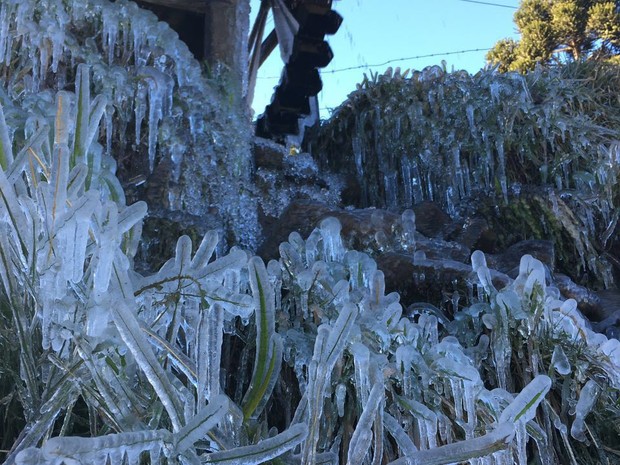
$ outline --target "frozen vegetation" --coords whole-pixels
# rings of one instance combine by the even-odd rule
[[[53,100],[54,91],[70,88],[76,77],[76,65],[86,62],[91,68],[92,88],[102,101],[102,144],[104,154],[114,153],[122,183],[150,201],[152,215],[160,210],[183,211],[185,215],[206,218],[207,226],[228,232],[231,224],[239,225],[233,238],[239,244],[251,247],[256,239],[258,226],[248,181],[250,176],[249,135],[245,121],[235,110],[234,99],[242,97],[228,94],[226,70],[212,70],[208,77],[175,32],[149,12],[128,1],[113,2],[98,0],[73,1],[53,0],[2,0],[0,14],[0,72],[4,83],[1,104],[27,109],[39,105],[38,100]],[[21,122],[11,118],[23,118],[21,112],[5,111],[11,127]],[[205,183],[204,173],[221,181]],[[216,206],[219,214],[216,219],[212,213]],[[238,202],[229,202],[229,198],[238,198]]]
[[[472,76],[465,72],[448,73],[438,65],[410,73],[397,70],[367,77],[336,111],[313,144],[313,150],[322,165],[343,172],[343,166],[354,167],[354,178],[359,184],[359,205],[404,210],[421,201],[431,200],[440,204],[453,216],[479,214],[492,223],[502,246],[513,244],[516,238],[543,237],[554,241],[562,272],[571,276],[588,275],[587,284],[608,287],[612,285],[610,258],[600,251],[608,248],[618,220],[616,206],[620,191],[618,181],[620,162],[620,108],[616,91],[620,84],[620,69],[616,66],[577,63],[565,67],[536,70],[526,75],[514,73],[500,74],[484,70]]]
[[[217,111],[199,115],[210,96],[184,94],[209,90],[198,66],[165,26],[126,2],[1,1],[0,50],[4,52],[0,123],[0,411],[5,464],[209,463],[234,464],[443,464],[467,462],[473,465],[583,463],[584,452],[618,430],[618,390],[620,386],[620,342],[592,332],[572,300],[562,300],[541,262],[524,255],[517,278],[503,290],[494,289],[483,252],[472,254],[472,281],[477,297],[447,321],[420,305],[418,314],[404,315],[397,293],[386,294],[384,276],[370,256],[343,246],[339,221],[327,217],[306,239],[294,232],[280,247],[280,258],[266,263],[243,248],[222,246],[219,232],[211,231],[195,244],[188,236],[179,236],[174,254],[154,273],[137,273],[134,261],[148,204],[128,204],[116,172],[122,152],[131,144],[138,157],[142,146],[147,173],[165,158],[182,159],[205,147],[201,178],[208,198],[219,202],[251,174],[237,134],[218,133]],[[238,195],[224,205],[239,230],[235,235],[243,244],[252,244],[254,205]],[[414,251],[415,215],[405,210],[401,219],[404,247]],[[193,192],[181,190],[169,201],[200,209]],[[614,452],[597,446],[590,458],[595,463],[607,463]],[[236,163],[224,167],[219,137],[232,144],[225,154]],[[76,42],[79,28],[95,31],[82,43]],[[183,161],[178,164],[179,180],[185,175]]]

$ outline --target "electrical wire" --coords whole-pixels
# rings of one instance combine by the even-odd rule
[[[381,63],[359,65],[331,70],[322,70],[320,71],[322,75],[327,74],[334,74],[347,71],[385,66],[397,62],[428,58],[453,55],[467,53],[486,51],[491,50],[488,48],[479,48],[475,49],[471,49],[429,54],[398,58],[391,59]],[[279,79],[279,76],[259,76],[258,79]]]
[[[501,4],[476,0],[457,0],[459,1],[484,5],[491,6],[507,8],[512,9],[518,9],[518,7],[510,5]]]

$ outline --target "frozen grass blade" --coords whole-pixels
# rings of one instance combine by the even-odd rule
[[[215,231],[209,231],[204,236],[191,262],[191,269],[197,272],[198,271],[204,269],[207,265],[213,254],[219,240],[218,233]]]
[[[308,437],[303,447],[301,465],[315,465],[317,453],[316,448],[319,437],[325,397],[326,397],[333,369],[349,341],[349,336],[354,326],[358,313],[357,306],[351,303],[347,303],[343,307],[333,325],[323,324],[318,328],[318,334],[315,341],[314,353],[308,369],[308,385],[303,397],[307,399],[307,404],[302,400],[294,417],[299,418],[306,417],[309,427]],[[307,409],[308,414],[303,416],[299,413],[299,409]]]
[[[197,385],[197,404],[202,405],[220,392],[220,370],[223,338],[224,312],[220,305],[215,304],[209,308],[202,310],[196,336],[197,341],[196,348],[196,356],[198,376]]]
[[[205,277],[213,279],[216,279],[223,275],[230,268],[242,267],[246,265],[248,258],[246,252],[237,249],[232,251],[228,254],[214,261],[207,264],[206,267],[203,267],[201,273],[198,273],[197,279],[201,279]]]
[[[487,456],[493,453],[508,447],[514,434],[514,427],[510,424],[504,423],[497,426],[495,430],[481,437],[442,446],[429,450],[421,450],[412,454],[389,463],[388,465],[443,465],[453,463],[460,463],[475,458]]]
[[[507,423],[522,422],[526,423],[534,417],[536,412],[537,407],[551,388],[551,379],[545,375],[538,375],[516,396],[514,400],[502,413],[499,419],[499,423],[509,422]]]
[[[47,440],[40,450],[25,450],[18,455],[15,463],[20,464],[34,463],[31,461],[36,457],[38,465],[62,463],[128,463],[128,465],[139,464],[140,453],[156,448],[160,449],[165,443],[169,443],[171,439],[170,433],[165,430],[155,430],[153,431],[127,432],[107,435],[94,438],[74,437],[56,437]]]
[[[169,380],[167,374],[161,366],[140,328],[138,321],[128,305],[119,301],[118,305],[114,305],[110,308],[115,323],[121,336],[161,400],[169,416],[175,431],[179,431],[182,425],[183,409],[178,393]]]
[[[263,440],[254,445],[241,447],[225,451],[212,453],[207,455],[206,462],[220,465],[256,465],[273,459],[294,448],[304,440],[307,434],[307,426],[304,424],[297,424],[290,427],[283,432],[271,438]]]
[[[373,441],[373,437],[372,426],[375,419],[377,410],[384,397],[384,387],[382,381],[374,384],[368,397],[368,400],[364,407],[350,441],[347,460],[347,465],[355,465],[362,464]],[[381,438],[374,437],[375,445],[383,440],[382,436]]]
[[[77,67],[76,86],[77,101],[75,133],[74,140],[74,146],[71,158],[71,166],[75,166],[78,160],[87,164],[86,155],[87,157],[87,135],[89,123],[89,116],[91,103],[90,100],[90,85],[89,66],[82,64]]]
[[[418,449],[413,442],[407,433],[395,418],[387,413],[384,413],[384,424],[387,430],[394,439],[396,443],[404,455],[410,455],[418,451]]]
[[[223,418],[228,411],[229,405],[229,401],[227,397],[223,395],[215,395],[210,401],[208,406],[202,408],[183,428],[173,435],[174,446],[176,453],[182,454],[191,447],[197,441],[203,438],[207,432],[216,426]]]
[[[12,145],[10,141],[9,132],[5,119],[4,111],[2,106],[0,104],[0,168],[6,171],[13,162],[13,156]]]

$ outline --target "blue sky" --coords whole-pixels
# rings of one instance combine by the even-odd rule
[[[419,69],[446,61],[449,69],[464,69],[473,74],[485,65],[485,54],[500,38],[517,37],[512,17],[520,0],[396,0],[334,0],[333,8],[345,18],[337,34],[327,38],[334,53],[334,58],[328,67],[322,70],[323,90],[319,97],[322,118],[329,117],[329,109],[337,107],[363,78],[363,73],[374,72],[383,73],[388,66]],[[257,115],[263,112],[265,106],[269,103],[283,66],[277,49],[259,71],[253,107]],[[261,0],[251,0],[252,14],[256,14]],[[381,64],[388,61],[434,54],[421,58],[394,61],[388,64]],[[471,49],[485,49],[477,52],[452,53]],[[274,27],[271,17],[268,21],[268,32]],[[344,71],[338,71],[350,67],[360,68]]]

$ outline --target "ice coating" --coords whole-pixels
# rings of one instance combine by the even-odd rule
[[[401,214],[402,240],[403,247],[405,251],[411,252],[415,252],[415,219],[416,219],[414,210],[408,209]]]
[[[342,239],[340,234],[341,230],[340,222],[336,218],[330,217],[321,221],[320,228],[324,248],[326,257],[331,260],[337,260],[341,258],[344,252],[343,248]]]
[[[479,281],[487,293],[490,294],[495,291],[494,285],[493,285],[490,272],[487,266],[486,259],[483,252],[477,250],[472,253],[471,259],[473,272],[477,273]]]
[[[561,375],[567,375],[571,372],[571,368],[570,363],[562,347],[558,345],[554,349],[551,362],[556,371]]]
[[[514,400],[502,413],[499,419],[499,423],[513,423],[518,422],[525,424],[534,417],[537,407],[551,387],[551,379],[544,375],[538,375],[516,396]]]
[[[62,89],[70,85],[78,63],[85,63],[92,70],[91,89],[102,95],[101,110],[105,110],[105,134],[101,137],[107,153],[111,153],[113,140],[118,141],[121,151],[132,154],[133,174],[148,177],[163,163],[157,176],[162,183],[173,182],[175,186],[165,198],[151,200],[151,208],[164,206],[173,211],[181,208],[189,215],[204,216],[213,205],[218,205],[223,224],[229,221],[243,226],[235,230],[237,242],[254,248],[259,235],[255,197],[247,189],[251,169],[249,144],[250,124],[241,106],[225,115],[214,87],[202,74],[199,64],[173,31],[149,12],[128,1],[89,0],[85,2],[64,2],[60,0],[2,2],[0,13],[0,66],[7,71],[5,81],[9,97],[20,101],[23,107],[30,97],[42,91]],[[227,179],[227,182],[202,182],[207,178]],[[16,81],[21,72],[24,76],[23,86]],[[94,37],[88,36],[93,30],[102,32]],[[88,127],[90,135],[97,125]],[[23,57],[15,62],[12,57]]]
[[[314,144],[320,165],[354,177],[359,185],[359,207],[386,208],[398,213],[428,199],[440,204],[452,216],[468,216],[467,211],[481,203],[500,212],[515,202],[531,203],[533,192],[545,190],[540,210],[533,202],[531,212],[524,212],[522,217],[539,224],[560,248],[568,235],[576,245],[571,253],[571,265],[593,274],[606,288],[613,284],[609,262],[600,254],[591,238],[611,233],[613,194],[620,165],[617,158],[618,146],[615,132],[599,131],[608,124],[600,117],[606,110],[582,111],[575,103],[578,95],[590,94],[595,101],[599,97],[586,85],[569,77],[574,69],[542,67],[526,75],[515,73],[496,73],[489,68],[474,74],[432,66],[422,70],[396,75],[390,72],[366,77],[322,128]],[[555,95],[555,99],[537,99],[540,92]]]
[[[192,258],[192,243],[188,237],[180,237],[173,257],[153,276],[143,277],[131,270],[131,253],[122,244],[146,212],[143,204],[133,209],[110,199],[112,194],[98,182],[98,176],[112,176],[113,166],[99,147],[89,147],[88,168],[93,183],[87,185],[83,168],[65,166],[67,149],[75,132],[70,125],[58,129],[58,143],[53,152],[36,147],[50,163],[32,176],[24,171],[24,160],[8,160],[8,171],[0,176],[0,189],[9,195],[2,207],[1,249],[15,254],[3,264],[3,287],[24,290],[19,273],[36,274],[41,291],[35,323],[44,325],[44,344],[58,367],[74,366],[76,351],[96,367],[89,374],[103,373],[115,382],[106,394],[104,381],[92,381],[108,404],[113,405],[114,428],[148,428],[140,419],[130,418],[131,404],[119,394],[137,380],[149,391],[157,391],[153,402],[163,405],[179,433],[192,428],[177,444],[187,445],[203,435],[196,413],[236,373],[220,375],[217,348],[223,331],[235,335],[231,317],[240,316],[240,325],[247,327],[251,313],[260,305],[279,311],[277,324],[289,330],[277,336],[271,328],[267,338],[275,354],[281,337],[289,350],[286,360],[299,375],[302,399],[291,426],[279,435],[260,424],[261,431],[268,435],[250,446],[220,450],[204,460],[257,464],[301,444],[311,427],[311,440],[302,445],[305,463],[337,461],[339,443],[329,444],[323,435],[346,404],[360,418],[351,462],[360,462],[372,446],[375,464],[394,444],[383,430],[391,430],[407,452],[417,452],[404,427],[412,425],[416,442],[431,452],[415,459],[445,462],[459,458],[477,463],[510,463],[506,457],[514,452],[519,463],[525,463],[527,435],[541,432],[525,422],[536,424],[535,407],[546,392],[546,381],[537,377],[520,395],[501,377],[511,373],[510,338],[517,337],[513,325],[519,296],[525,305],[537,286],[545,292],[546,280],[537,265],[524,267],[523,280],[509,293],[483,296],[490,305],[468,312],[489,322],[474,352],[468,342],[446,333],[436,316],[425,313],[402,319],[397,295],[385,295],[383,275],[369,255],[346,250],[336,239],[337,223],[325,224],[307,241],[294,234],[282,248],[282,269],[275,261],[261,271],[261,284],[248,283],[248,253],[235,249],[211,262],[218,233],[209,233]],[[606,356],[595,368],[617,378],[618,343],[588,331],[571,300],[558,305],[545,299],[538,323],[544,330],[550,327],[562,336],[583,337],[595,354]],[[479,402],[487,392],[476,377],[483,368],[505,374],[488,382],[512,389],[488,410]],[[150,40],[133,33],[128,40],[136,62],[145,66],[143,53]],[[460,179],[453,196],[467,189],[467,165],[455,162],[452,166]],[[483,282],[490,282],[484,256],[471,259]],[[82,340],[75,351],[63,349],[82,330],[97,349]],[[305,312],[296,312],[296,301],[287,293],[293,289],[306,295]],[[113,374],[120,360],[129,361],[128,382]],[[525,353],[535,371],[550,358]],[[124,36],[112,27],[102,38],[108,45]],[[66,442],[82,460],[90,459],[88,451],[71,441]],[[232,406],[225,420],[241,429],[238,411]],[[162,115],[152,114],[162,127],[167,123],[164,96],[154,96],[162,99]],[[27,448],[18,460],[22,462],[45,455]],[[577,410],[586,419],[588,388],[580,386],[584,404]],[[134,447],[127,458],[136,463],[147,449]],[[390,199],[396,199],[394,175],[386,176]],[[124,450],[121,438],[113,437],[114,459]],[[195,138],[205,122],[192,114]],[[534,340],[538,336],[533,325],[525,325],[524,334]],[[142,123],[149,124],[150,103],[145,101]],[[251,372],[252,361],[240,359],[241,372]],[[152,26],[138,18],[134,26],[148,31]],[[25,432],[32,444],[39,442],[32,429]],[[266,289],[265,303],[258,304],[248,293],[257,298]],[[144,148],[149,151],[151,139],[143,127],[145,137]],[[483,457],[503,447],[508,453]],[[383,402],[392,402],[388,416],[383,410]],[[165,60],[156,60],[153,69],[161,70]],[[242,441],[242,432],[225,440]],[[36,254],[38,269],[28,269]],[[26,368],[20,374],[26,383],[30,378]],[[102,345],[119,349],[100,353]],[[29,242],[33,236],[41,241],[36,247]],[[59,403],[64,409],[75,397]],[[356,384],[347,393],[341,387]],[[40,410],[53,411],[53,403]],[[38,202],[25,198],[31,192]],[[489,348],[502,356],[493,358]],[[114,406],[116,392],[122,399]],[[35,425],[43,432],[45,423]],[[34,135],[34,123],[27,134]],[[144,357],[152,351],[157,357]]]
[[[597,400],[601,390],[596,381],[590,379],[583,387],[579,395],[579,399],[575,408],[575,417],[571,426],[570,433],[572,437],[580,441],[586,441],[585,426],[585,419],[592,409]]]

